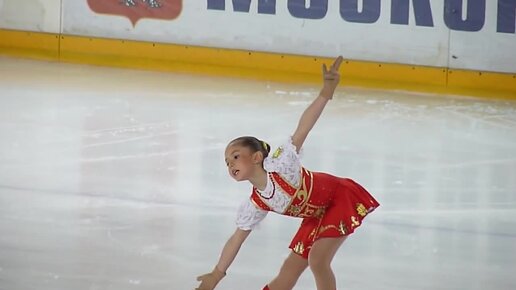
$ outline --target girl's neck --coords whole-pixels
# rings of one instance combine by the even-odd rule
[[[267,173],[264,169],[260,167],[260,168],[256,170],[252,177],[251,177],[247,180],[256,188],[261,191],[265,190],[265,189],[267,185]]]

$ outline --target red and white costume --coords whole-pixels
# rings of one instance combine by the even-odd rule
[[[303,220],[289,247],[296,253],[307,259],[309,252],[315,240],[325,237],[337,237],[349,235],[360,225],[365,216],[379,206],[378,202],[361,186],[352,180],[318,172],[312,172],[302,167],[295,147],[290,141],[279,147],[271,156],[264,159],[264,167],[268,174],[267,186],[263,191],[253,188],[251,197],[240,206],[236,223],[238,228],[245,230],[251,230],[271,211],[284,215],[302,218]]]

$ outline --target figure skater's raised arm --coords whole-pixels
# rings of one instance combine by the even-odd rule
[[[326,64],[323,64],[322,68],[324,84],[317,98],[306,108],[299,121],[297,128],[292,136],[292,142],[298,152],[299,152],[309,133],[317,121],[327,103],[332,97],[340,79],[339,68],[343,60],[342,56],[338,56],[328,71]]]

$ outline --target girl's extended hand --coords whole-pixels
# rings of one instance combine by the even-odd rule
[[[331,99],[336,88],[340,80],[339,68],[343,60],[343,56],[338,56],[335,60],[328,71],[326,64],[323,64],[322,71],[323,69],[323,77],[324,83],[321,95],[326,98]]]
[[[213,271],[210,273],[202,275],[198,277],[197,276],[197,281],[200,281],[201,283],[198,288],[195,289],[198,290],[211,290],[215,289],[216,286],[225,275],[226,274],[222,272],[215,267]]]

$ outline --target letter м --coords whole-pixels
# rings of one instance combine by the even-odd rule
[[[276,0],[259,0],[258,5],[258,14],[276,14]],[[249,13],[250,9],[251,0],[232,0],[233,6],[233,10],[237,12],[245,12]],[[212,10],[225,10],[225,0],[207,0],[207,9]]]

